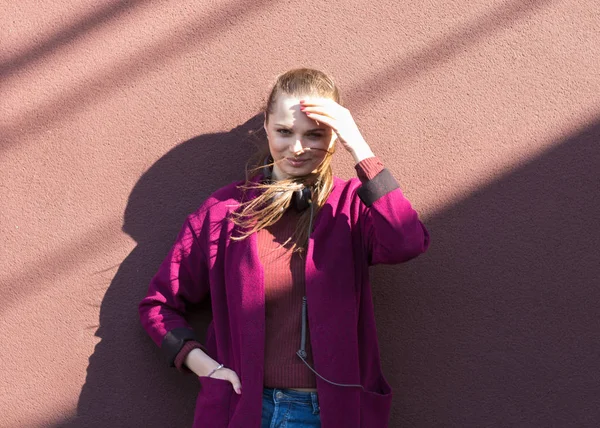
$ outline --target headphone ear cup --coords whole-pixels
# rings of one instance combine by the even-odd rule
[[[312,203],[312,189],[306,186],[301,189],[294,192],[292,200],[292,203],[296,211],[301,212],[307,209]]]

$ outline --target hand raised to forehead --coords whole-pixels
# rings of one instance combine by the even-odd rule
[[[312,120],[330,127],[336,134],[340,143],[349,152],[356,158],[358,154],[361,158],[374,156],[359,130],[349,110],[331,99],[323,98],[315,98],[300,100],[300,110],[306,114]]]

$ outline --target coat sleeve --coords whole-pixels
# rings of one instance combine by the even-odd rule
[[[369,258],[369,264],[394,264],[407,261],[426,251],[429,245],[429,233],[420,220],[418,215],[401,191],[397,182],[389,170],[384,169],[371,179],[365,182],[357,189],[357,194],[363,204],[360,217],[362,236],[362,241]]]
[[[139,304],[139,313],[141,324],[156,344],[160,346],[165,355],[170,366],[175,366],[175,358],[187,340],[197,340],[193,330],[184,317],[187,303],[198,303],[209,293],[209,286],[207,261],[204,248],[194,230],[189,216],[186,220],[173,246],[149,285],[148,293]]]

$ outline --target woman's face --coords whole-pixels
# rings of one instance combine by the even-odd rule
[[[331,149],[335,141],[335,135],[330,128],[311,119],[300,110],[299,100],[303,99],[308,100],[309,96],[300,98],[284,94],[279,94],[264,125],[268,139],[270,152],[274,162],[272,177],[276,180],[304,176],[315,171],[327,155],[327,151]]]

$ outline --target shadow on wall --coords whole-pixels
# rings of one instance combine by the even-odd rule
[[[384,369],[396,393],[390,427],[540,426],[595,427],[600,419],[600,367],[596,361],[600,352],[600,319],[596,311],[600,297],[598,256],[600,197],[600,121],[552,148],[538,158],[425,221],[434,239],[429,253],[403,266],[375,268],[372,278]],[[156,163],[135,185],[126,212],[124,228],[139,244],[123,262],[102,303],[98,335],[101,339],[92,356],[75,418],[61,427],[191,426],[197,388],[196,380],[167,367],[159,351],[139,326],[136,307],[187,214],[192,211],[215,189],[239,178],[252,145],[245,143],[248,132],[261,127],[261,116],[228,133],[202,136],[181,144]],[[206,306],[199,311],[198,329],[203,332],[210,316]]]
[[[427,220],[426,224],[432,235],[432,246],[427,254],[407,265],[376,269],[373,279],[384,365],[395,394],[391,427],[424,427],[597,427],[600,420],[600,344],[598,307],[600,300],[600,125],[600,120],[555,146],[536,159]]]
[[[148,284],[171,247],[186,216],[198,208],[209,195],[220,187],[243,178],[246,161],[255,150],[257,145],[267,141],[262,129],[263,115],[259,114],[228,133],[210,134],[197,137],[178,145],[153,165],[140,179],[131,193],[125,213],[123,230],[137,242],[137,246],[121,264],[101,304],[99,328],[95,334],[101,339],[90,358],[85,385],[82,389],[77,408],[77,416],[59,425],[63,427],[162,427],[191,426],[198,387],[197,379],[192,375],[184,375],[169,367],[159,349],[150,339],[140,325],[137,306],[147,292]],[[191,322],[202,337],[211,318],[209,300],[194,309],[195,315]]]
[[[77,39],[82,38],[94,30],[101,27],[109,24],[123,15],[129,13],[137,7],[149,2],[149,0],[132,0],[125,2],[117,2],[99,6],[92,12],[81,18],[41,41],[38,40],[35,45],[24,52],[14,55],[12,58],[0,60],[0,82],[10,75],[15,74],[37,62],[41,61],[45,58],[52,55],[56,55],[59,50],[74,43]]]

